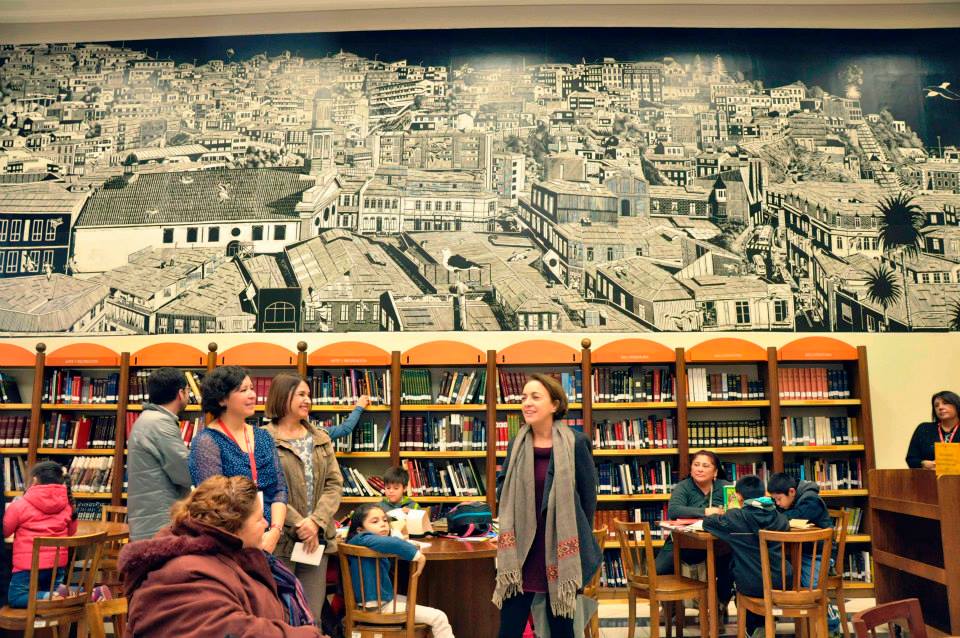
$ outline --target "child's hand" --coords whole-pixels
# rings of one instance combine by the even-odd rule
[[[356,407],[360,407],[366,409],[371,403],[369,395],[362,395],[357,399]]]
[[[403,507],[402,510],[404,514],[408,514],[410,512],[410,508],[408,507]]]
[[[418,551],[417,555],[413,558],[411,562],[415,564],[413,576],[419,576],[422,572],[425,566],[426,558],[422,552]]]
[[[707,516],[717,514],[723,514],[725,510],[721,507],[710,507],[705,509],[704,513],[706,517]]]

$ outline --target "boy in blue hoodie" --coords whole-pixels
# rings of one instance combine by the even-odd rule
[[[763,597],[763,582],[759,534],[759,530],[788,531],[789,522],[777,509],[772,499],[765,496],[764,484],[757,475],[747,475],[738,480],[735,489],[741,508],[731,509],[725,513],[708,516],[703,519],[703,529],[729,545],[732,551],[732,574],[737,591],[751,597]],[[772,544],[769,548],[772,581],[780,582],[780,547]],[[747,634],[752,634],[755,630],[764,626],[764,619],[760,616],[746,611]]]

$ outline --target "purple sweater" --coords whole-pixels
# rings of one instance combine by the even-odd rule
[[[546,510],[542,507],[546,477],[552,454],[552,448],[544,448],[534,447],[535,502],[537,510],[537,529],[536,534],[523,566],[523,592],[544,593],[548,592],[546,570],[545,535],[546,524],[545,517]]]

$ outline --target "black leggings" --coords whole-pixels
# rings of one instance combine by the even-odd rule
[[[503,601],[500,617],[500,626],[498,638],[521,638],[525,629],[535,593],[523,593],[511,597]],[[574,638],[574,623],[572,618],[555,617],[552,613],[549,599],[546,604],[546,610],[551,638]]]

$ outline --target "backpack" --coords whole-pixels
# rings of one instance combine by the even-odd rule
[[[457,505],[447,513],[447,529],[449,534],[461,537],[482,536],[492,531],[493,521],[492,513],[488,504],[481,502],[464,502]]]

